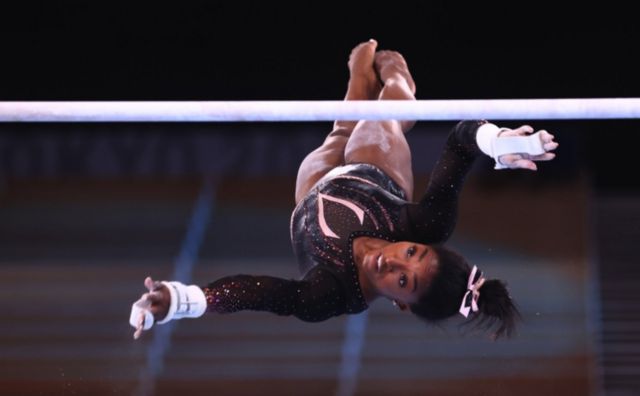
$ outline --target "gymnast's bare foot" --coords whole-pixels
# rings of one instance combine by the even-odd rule
[[[391,96],[399,96],[396,98],[392,97],[382,98],[380,99],[414,99],[413,97],[416,91],[416,86],[412,77],[409,71],[408,66],[404,58],[399,52],[385,50],[376,52],[374,59],[375,68],[385,86],[393,84],[398,84],[402,89],[404,84],[411,94],[400,92],[395,93]]]
[[[348,64],[350,75],[345,100],[372,100],[377,99],[382,89],[382,85],[374,68],[374,59],[377,43],[374,39],[358,44],[351,52]],[[357,120],[337,120],[334,124],[334,130],[331,134],[344,134],[348,137],[357,123]]]
[[[348,65],[350,72],[350,79],[348,85],[348,89],[344,100],[372,100],[377,99],[382,86],[374,69],[374,60],[377,42],[372,39],[356,46],[352,51],[349,58]]]
[[[404,58],[399,52],[384,50],[376,53],[374,59],[374,66],[377,73],[384,85],[379,96],[379,100],[415,100],[416,85],[409,71],[408,66]],[[400,123],[402,131],[406,133],[415,125],[415,120],[402,120]]]

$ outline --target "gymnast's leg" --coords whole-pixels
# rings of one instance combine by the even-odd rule
[[[298,172],[295,197],[296,203],[300,201],[315,184],[321,178],[334,168],[345,164],[345,147],[358,121],[336,121],[334,127],[321,146],[309,154],[301,163]],[[345,100],[372,100],[377,98],[382,87],[374,69],[374,57],[377,43],[373,40],[359,44],[352,51],[348,63],[350,74]]]
[[[357,124],[352,133],[345,148],[345,163],[369,163],[378,167],[398,183],[405,192],[410,201],[413,196],[413,178],[410,149],[404,135],[416,122],[391,120],[389,121],[362,121]],[[384,85],[379,95],[378,100],[415,100],[415,85],[402,54],[392,51],[378,51],[374,59],[374,65],[377,72]]]

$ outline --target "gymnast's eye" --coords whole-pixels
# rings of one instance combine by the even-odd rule
[[[407,275],[403,273],[400,275],[399,282],[399,286],[402,288],[406,287],[407,283]]]
[[[412,246],[408,248],[406,254],[407,252],[407,258],[409,258],[413,256],[416,252],[416,246]]]

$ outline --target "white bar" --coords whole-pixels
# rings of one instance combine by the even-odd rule
[[[476,119],[501,120],[564,119],[619,119],[640,118],[640,98],[593,98],[589,99],[522,99],[476,100],[358,101],[172,101],[126,101],[64,102],[60,101],[40,102],[0,102],[0,122],[210,122],[292,121],[375,120],[453,120]]]

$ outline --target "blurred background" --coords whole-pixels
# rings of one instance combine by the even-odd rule
[[[640,298],[635,290],[640,274],[634,259],[640,220],[640,179],[636,174],[637,147],[630,141],[640,125],[639,120],[490,120],[509,128],[526,123],[552,132],[560,144],[557,160],[539,165],[539,172],[494,171],[488,158],[478,160],[461,195],[460,220],[450,244],[493,277],[505,279],[524,316],[516,339],[493,342],[486,335],[463,331],[457,319],[431,327],[379,300],[364,314],[312,324],[260,312],[214,315],[161,326],[134,342],[128,320],[131,303],[143,293],[144,276],[166,279],[182,276],[203,285],[222,276],[243,273],[299,277],[289,242],[289,224],[297,166],[307,153],[321,144],[332,123],[150,123],[0,124],[0,376],[0,395],[212,395],[640,395]],[[0,25],[3,46],[0,64],[0,100],[338,100],[345,94],[348,52],[358,43],[375,37],[381,49],[396,49],[405,56],[418,86],[417,99],[475,99],[640,97],[636,45],[639,33],[631,12],[615,7],[559,10],[538,4],[523,8],[402,2],[384,5],[312,3],[286,6],[278,3],[194,1],[179,4],[56,2],[22,2],[2,6]],[[420,121],[407,137],[412,150],[418,199],[452,123]]]

